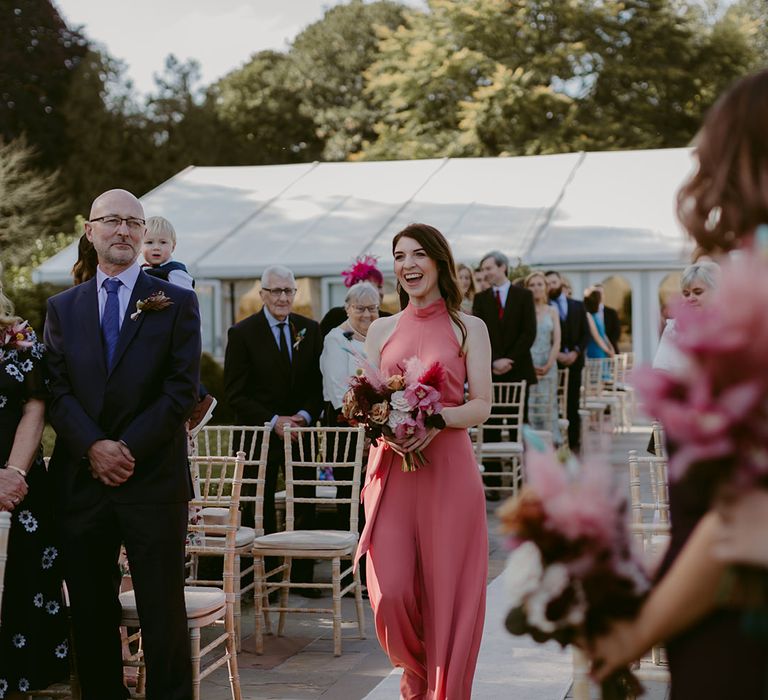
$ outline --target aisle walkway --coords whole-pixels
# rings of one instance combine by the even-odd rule
[[[257,657],[253,652],[251,609],[244,609],[244,647],[239,659],[243,699],[310,700],[398,700],[399,671],[393,672],[375,638],[369,605],[365,609],[369,638],[365,640],[345,639],[342,658],[333,658],[330,619],[320,616],[289,616],[285,638],[268,637],[265,641],[266,655]],[[490,541],[488,602],[483,639],[473,691],[474,700],[561,700],[570,696],[571,674],[571,656],[556,645],[536,646],[526,638],[512,637],[502,628],[507,609],[502,580],[498,578],[507,555],[502,538],[497,532],[496,503],[488,503],[488,517]],[[626,479],[626,458],[628,449],[644,450],[650,433],[648,426],[638,426],[628,433],[614,436],[610,446],[611,461],[619,478]],[[202,696],[206,700],[227,700],[230,696],[226,674],[223,669],[204,682]],[[665,684],[648,684],[646,700],[663,700],[669,694]],[[351,599],[344,599],[345,619],[353,617]],[[315,606],[316,602],[292,596],[292,604]],[[329,579],[329,572],[318,566],[317,576]],[[345,636],[355,631],[351,625],[345,629]]]

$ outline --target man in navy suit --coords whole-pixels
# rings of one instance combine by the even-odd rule
[[[558,309],[561,325],[561,350],[557,358],[559,368],[569,368],[567,401],[568,437],[570,449],[577,450],[580,446],[580,418],[578,413],[582,380],[582,370],[584,366],[584,354],[588,338],[588,329],[585,309],[582,302],[568,298],[564,290],[561,276],[557,271],[551,270],[545,273],[551,305]]]
[[[96,250],[99,264],[95,278],[49,299],[45,332],[50,380],[50,419],[58,435],[49,469],[56,484],[65,576],[70,599],[76,657],[83,700],[121,700],[130,696],[124,685],[121,656],[118,558],[121,544],[126,547],[141,625],[147,672],[147,699],[182,700],[192,699],[190,650],[184,600],[184,554],[188,501],[192,493],[187,461],[187,443],[184,424],[196,402],[201,349],[200,320],[195,293],[144,274],[137,263],[145,227],[142,204],[125,190],[109,190],[95,199],[84,231]]]

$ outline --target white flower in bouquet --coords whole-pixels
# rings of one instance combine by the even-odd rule
[[[390,413],[387,422],[388,426],[394,431],[398,426],[406,422],[410,416],[410,413],[399,410],[392,409]]]
[[[391,395],[390,403],[393,411],[408,412],[412,411],[412,406],[405,397],[405,391],[396,391]]]
[[[504,585],[509,596],[512,609],[516,608],[523,604],[527,597],[539,587],[543,571],[543,567],[539,548],[532,542],[528,541],[517,547],[509,556],[504,573]]]
[[[558,626],[562,626],[566,619],[553,622],[546,617],[546,610],[550,602],[558,598],[565,590],[570,582],[570,576],[565,565],[556,562],[546,568],[538,588],[527,600],[528,621],[530,625],[544,632],[554,632]],[[566,618],[570,625],[581,620],[573,621],[570,614]],[[577,608],[575,617],[579,617]]]

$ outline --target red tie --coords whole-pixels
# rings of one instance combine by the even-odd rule
[[[504,309],[501,301],[500,290],[496,288],[495,293],[495,297],[497,305],[498,313],[498,318],[502,320],[504,313]]]

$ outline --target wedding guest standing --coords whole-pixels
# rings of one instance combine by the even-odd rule
[[[56,487],[65,574],[70,603],[78,672],[84,700],[122,699],[129,696],[123,684],[117,566],[121,543],[125,546],[130,565],[142,631],[149,699],[192,698],[191,662],[184,596],[187,502],[192,493],[187,461],[187,443],[184,423],[195,404],[201,351],[200,320],[195,293],[143,274],[137,262],[145,226],[142,204],[126,190],[109,190],[94,200],[85,230],[96,251],[99,264],[94,278],[49,299],[45,332],[50,383],[50,419],[58,435],[49,468]],[[140,301],[148,302],[137,316]]]
[[[555,444],[563,442],[560,434],[557,398],[558,382],[557,357],[560,347],[560,322],[556,309],[549,305],[547,280],[543,272],[533,272],[526,277],[524,286],[532,292],[535,304],[537,325],[537,333],[531,351],[538,382],[530,389],[529,410],[530,425],[535,429],[549,431]]]
[[[430,428],[424,437],[414,437],[404,442],[382,441],[371,450],[364,494],[367,521],[356,556],[368,553],[368,587],[379,641],[393,664],[403,668],[401,699],[468,700],[483,629],[487,566],[487,531],[483,490],[467,429],[488,419],[491,393],[490,348],[487,331],[482,321],[459,311],[461,296],[455,276],[455,266],[448,243],[439,231],[425,224],[412,224],[396,235],[393,241],[394,266],[403,312],[375,322],[369,330],[365,348],[370,359],[387,375],[401,372],[404,361],[416,356],[427,366],[439,361],[447,374],[442,393],[442,429]],[[401,471],[402,453],[421,450],[427,462],[416,472]],[[468,400],[464,400],[465,380],[468,384]]]
[[[584,354],[589,334],[584,306],[582,302],[569,298],[564,288],[561,276],[557,271],[551,270],[545,273],[548,285],[550,302],[558,311],[561,328],[561,347],[557,359],[559,368],[569,368],[567,401],[568,443],[571,450],[578,450],[580,445],[580,428],[579,405],[582,380],[582,371],[584,364]]]
[[[492,382],[518,382],[523,380],[527,381],[527,393],[537,381],[531,351],[536,335],[536,314],[531,291],[510,283],[508,276],[508,258],[500,251],[492,251],[484,256],[481,262],[481,268],[490,287],[474,296],[473,314],[484,321],[489,333],[492,350]],[[491,474],[484,477],[485,485],[491,488],[500,484],[500,476]],[[489,430],[484,432],[485,439],[492,442],[500,439],[497,431]],[[498,461],[489,461],[485,464],[489,472],[500,472]],[[489,490],[488,495],[489,500],[499,500],[498,491]],[[527,420],[527,401],[524,410],[524,420]],[[521,440],[521,435],[512,439]]]
[[[98,261],[95,249],[85,233],[80,238],[78,244],[78,258],[73,266],[72,273],[74,285],[78,285],[91,279],[96,273]]]
[[[671,678],[671,700],[708,700],[765,698],[768,691],[768,639],[750,633],[740,610],[721,607],[718,597],[725,572],[725,561],[760,561],[759,544],[753,540],[742,553],[729,546],[722,552],[722,537],[728,542],[728,527],[723,534],[719,515],[713,508],[713,492],[696,481],[683,479],[670,484],[671,541],[660,571],[660,579],[635,620],[615,626],[610,633],[599,639],[592,650],[595,676],[601,677],[639,657],[653,645],[666,640]],[[678,193],[678,217],[704,252],[725,252],[742,247],[747,255],[765,254],[765,239],[756,247],[755,235],[768,221],[768,141],[764,124],[768,123],[768,69],[739,80],[709,111],[694,144],[699,167]],[[755,502],[740,505],[744,508],[767,502],[764,496],[754,496]],[[765,534],[757,520],[751,524],[753,533]],[[676,447],[669,444],[670,459],[674,458]]]
[[[60,548],[53,513],[53,488],[42,458],[40,444],[44,423],[46,393],[42,365],[44,347],[35,334],[14,312],[12,303],[4,294],[0,284],[0,465],[0,510],[11,512],[12,517],[0,630],[0,697],[25,697],[26,692],[43,689],[67,676],[69,658],[67,621],[61,597],[62,582]]]
[[[284,467],[284,427],[289,426],[299,427],[313,425],[320,416],[322,408],[322,379],[319,367],[322,340],[318,323],[291,311],[297,290],[293,272],[284,266],[270,266],[262,274],[260,295],[264,305],[261,311],[246,318],[229,329],[224,368],[225,391],[237,424],[255,426],[271,423],[274,433],[269,445],[264,501],[264,526],[266,535],[276,531],[275,496],[278,474]],[[315,516],[314,504],[296,503],[296,529],[313,529]],[[291,575],[294,582],[307,583],[312,581],[313,560],[301,559],[293,563]],[[320,590],[312,588],[296,589],[299,594],[309,597],[320,597]],[[249,502],[244,509],[245,522],[253,523],[253,503]],[[309,475],[308,468],[298,468],[295,477],[315,479],[314,469]],[[298,498],[311,487],[298,486],[295,490]]]
[[[462,294],[461,311],[468,314],[472,313],[475,291],[473,272],[470,267],[460,262],[457,266],[457,278],[460,290]]]
[[[600,293],[600,299],[597,315],[602,318],[605,329],[605,334],[614,352],[619,354],[619,343],[621,335],[621,325],[618,312],[604,303],[605,299],[605,292],[603,284],[599,283],[593,285],[592,288]]]

